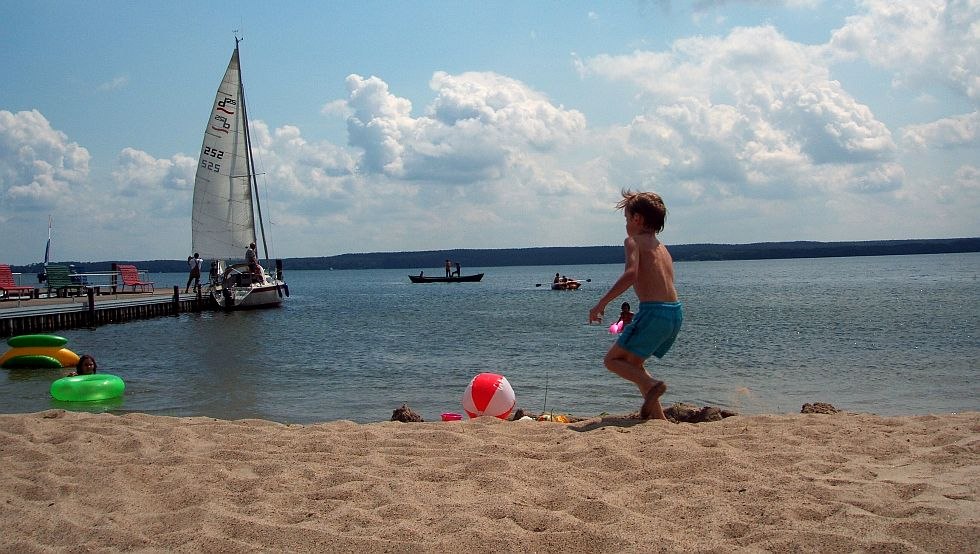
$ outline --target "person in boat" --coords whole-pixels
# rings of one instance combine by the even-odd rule
[[[189,292],[189,288],[193,280],[194,282],[194,287],[197,291],[200,287],[201,266],[203,262],[198,253],[195,252],[193,257],[188,257],[187,263],[190,267],[190,271],[186,286],[185,287],[185,294]]]
[[[643,398],[640,413],[642,419],[666,419],[660,401],[667,388],[665,383],[652,377],[643,364],[651,355],[661,359],[669,350],[677,337],[683,321],[683,311],[674,283],[674,272],[671,254],[657,236],[663,229],[667,211],[661,197],[654,193],[623,190],[622,199],[616,207],[624,211],[627,237],[624,241],[625,269],[610,289],[589,312],[589,322],[602,320],[603,312],[608,303],[632,287],[640,301],[638,313],[605,355],[604,362],[607,369],[637,386]]]
[[[459,262],[455,262],[455,270],[454,272],[455,276],[460,277],[461,275],[461,265]]]
[[[71,372],[68,376],[91,375],[96,374],[97,370],[97,363],[93,356],[84,353],[79,359],[76,365],[75,371]]]
[[[261,273],[257,259],[257,249],[256,245],[253,241],[246,250],[245,255],[249,270],[253,279],[261,279]]]
[[[452,273],[452,268],[451,263],[449,259],[445,259],[445,275],[447,278],[451,277]]]
[[[559,284],[560,280],[560,273],[556,272],[554,279],[553,284]]]

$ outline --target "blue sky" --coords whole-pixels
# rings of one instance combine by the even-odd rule
[[[272,255],[290,257],[381,251],[621,244],[625,231],[615,204],[623,187],[661,192],[670,210],[662,238],[669,244],[810,240],[831,241],[978,236],[980,228],[980,1],[848,1],[444,2],[61,2],[4,1],[0,42],[0,262],[22,264],[41,261],[51,214],[55,260],[184,259],[189,253],[193,177],[211,104],[239,31],[244,76]]]

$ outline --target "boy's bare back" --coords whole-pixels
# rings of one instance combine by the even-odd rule
[[[626,251],[630,252],[631,241],[636,257],[636,277],[633,286],[639,301],[676,302],[678,297],[674,284],[674,272],[672,258],[665,245],[656,237],[655,233],[648,231],[627,237],[625,243]]]

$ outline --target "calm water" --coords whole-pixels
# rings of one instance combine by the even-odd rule
[[[636,411],[640,400],[634,386],[605,371],[600,361],[613,340],[605,325],[586,325],[587,311],[622,271],[619,264],[565,267],[464,268],[464,273],[486,271],[483,283],[410,285],[406,270],[286,272],[292,296],[282,309],[234,313],[191,314],[57,333],[69,338],[69,349],[96,355],[102,372],[118,374],[128,383],[124,398],[94,405],[60,403],[49,398],[48,387],[61,373],[48,370],[0,370],[0,412],[30,412],[53,408],[147,412],[160,415],[256,418],[302,423],[344,419],[364,422],[386,420],[403,401],[431,421],[444,411],[461,411],[460,398],[467,383],[477,372],[492,371],[505,375],[515,389],[519,406],[535,411],[550,410],[584,416]],[[803,402],[826,401],[844,409],[889,415],[980,410],[980,254],[946,255],[677,263],[677,285],[685,306],[685,325],[672,351],[662,360],[651,360],[647,366],[671,387],[663,401],[718,405],[745,413],[798,412]],[[552,292],[547,284],[556,271],[590,281],[579,291]],[[185,274],[152,275],[158,285],[184,284]],[[630,292],[607,308],[607,317],[615,319],[622,299],[638,305]]]

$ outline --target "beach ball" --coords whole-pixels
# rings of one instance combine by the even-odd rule
[[[470,418],[487,415],[505,419],[509,416],[516,403],[515,393],[505,377],[494,373],[481,373],[474,377],[468,385],[463,395],[462,402],[463,408]]]

